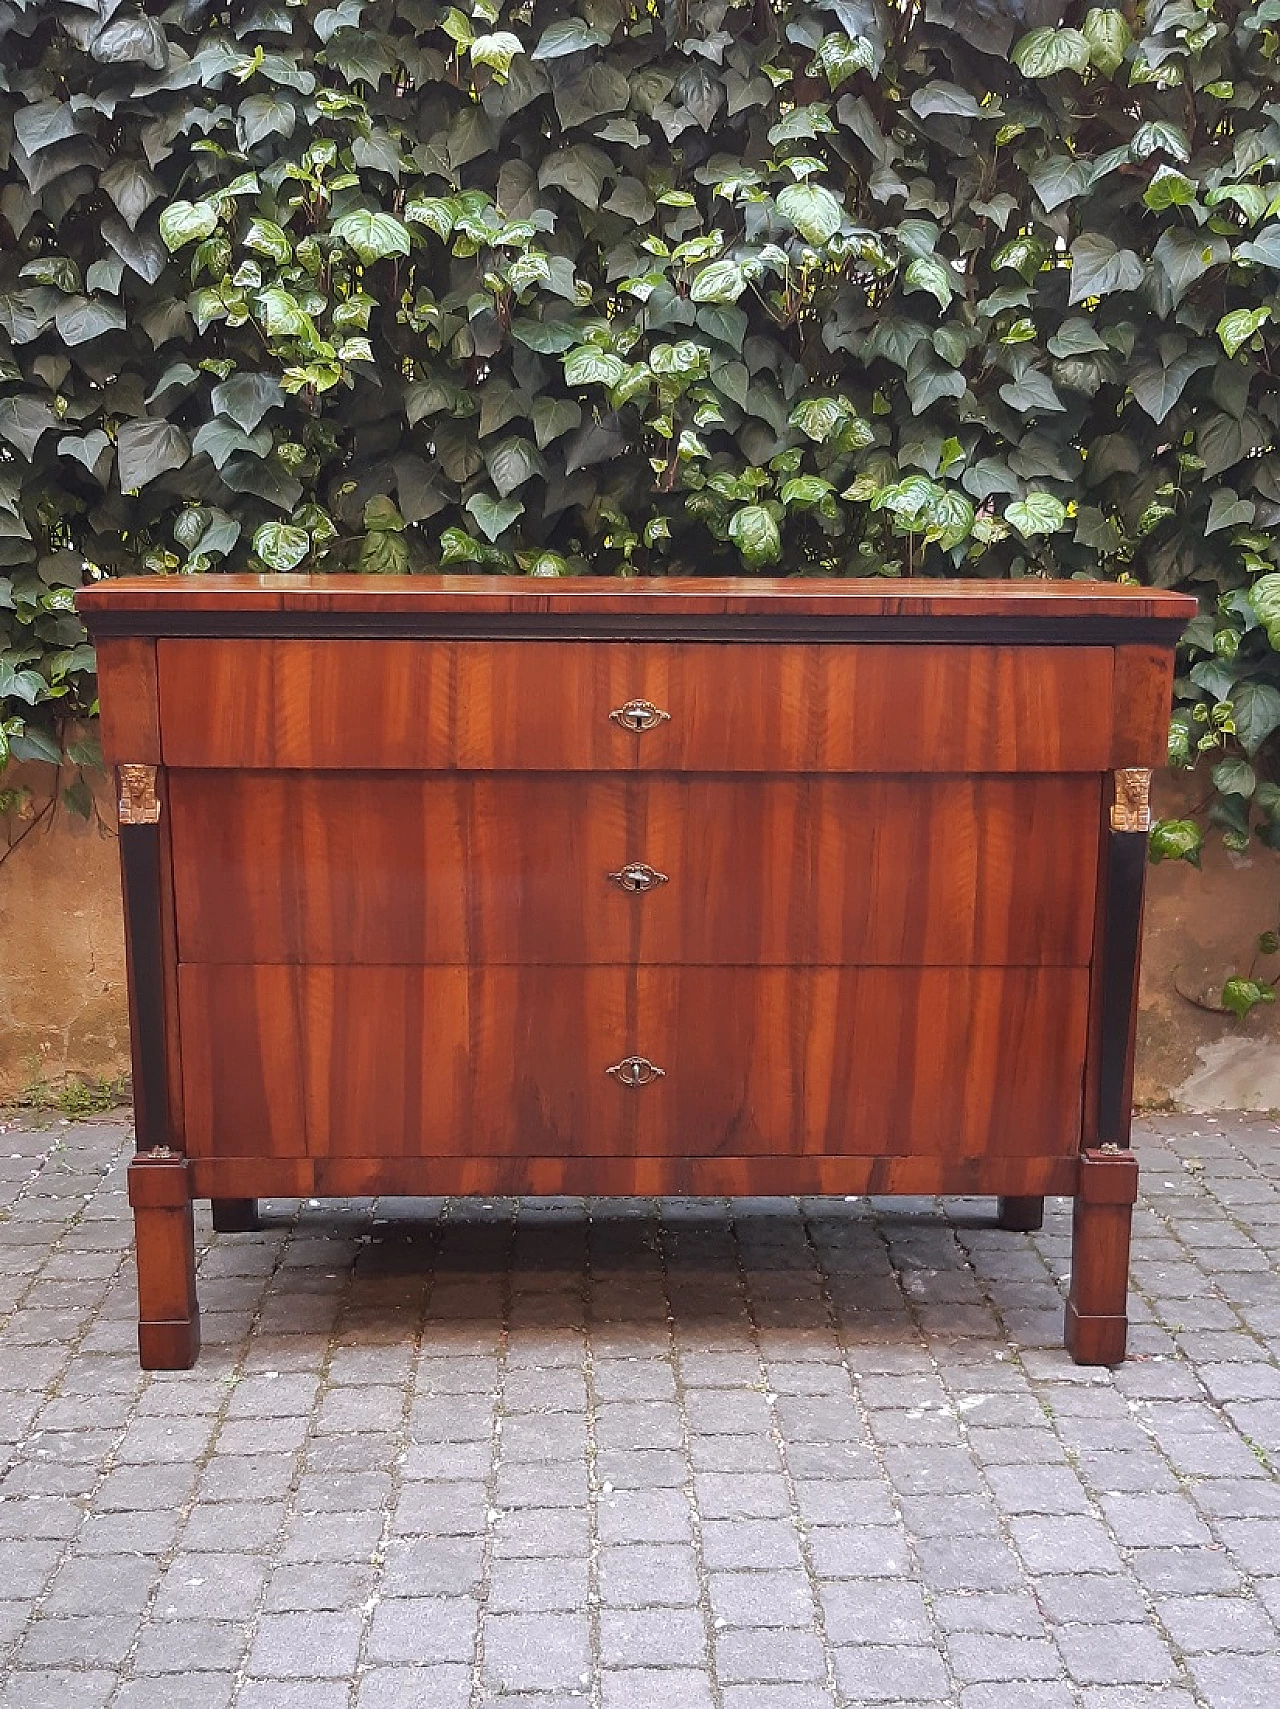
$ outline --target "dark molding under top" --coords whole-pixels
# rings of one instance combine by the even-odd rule
[[[613,612],[513,612],[509,613],[274,610],[97,610],[82,613],[92,638],[155,637],[338,640],[392,638],[400,639],[653,641],[866,642],[1064,645],[1177,644],[1186,620],[1134,615],[956,615],[804,614]]]

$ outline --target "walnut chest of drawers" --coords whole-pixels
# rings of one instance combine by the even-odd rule
[[[1150,769],[1165,756],[1173,645],[1194,604],[1179,595],[1080,583],[654,582],[283,576],[142,579],[99,584],[79,597],[99,653],[105,753],[118,769],[139,1150],[132,1168],[144,1365],[187,1366],[199,1350],[191,1200],[211,1197],[218,1228],[251,1227],[257,1197],[396,1194],[992,1194],[1005,1227],[1036,1227],[1046,1193],[1076,1197],[1068,1343],[1078,1360],[1113,1363],[1123,1357],[1128,1229],[1137,1172],[1127,1151],[1130,1065]]]

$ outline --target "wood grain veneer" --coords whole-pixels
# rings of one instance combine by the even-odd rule
[[[252,1227],[261,1196],[405,1193],[933,1193],[997,1195],[1004,1227],[1035,1228],[1048,1192],[1077,1198],[1067,1341],[1078,1360],[1112,1364],[1124,1355],[1126,1257],[1136,1170],[1125,1148],[1143,856],[1142,779],[1164,756],[1174,644],[1195,604],[1164,591],[1073,583],[593,581],[265,576],[148,578],[88,588],[79,601],[99,650],[105,738],[112,761],[127,768],[143,813],[122,825],[141,1148],[129,1179],[137,1226],[143,1363],[182,1366],[198,1349],[190,1198],[210,1196],[219,1231]],[[639,701],[639,731],[610,715]],[[638,892],[609,879],[638,862]]]

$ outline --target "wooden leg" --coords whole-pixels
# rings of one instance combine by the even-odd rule
[[[160,1148],[138,1152],[128,1170],[129,1201],[134,1211],[139,1298],[139,1357],[143,1369],[188,1369],[195,1363],[200,1347],[199,1309],[196,1296],[194,1229],[187,1159],[180,1153]]]
[[[211,1200],[213,1228],[216,1232],[230,1234],[234,1233],[257,1232],[261,1226],[258,1214],[258,1201],[251,1198],[215,1199]]]
[[[1127,1335],[1127,1293],[1132,1208],[1137,1195],[1138,1165],[1131,1152],[1118,1148],[1089,1150],[1082,1152],[1074,1208],[1071,1280],[1065,1327],[1066,1346],[1077,1364],[1115,1366],[1124,1360]]]
[[[1044,1218],[1044,1198],[1028,1196],[1003,1196],[998,1199],[997,1224],[1001,1229],[1016,1232],[1030,1232],[1042,1229]]]

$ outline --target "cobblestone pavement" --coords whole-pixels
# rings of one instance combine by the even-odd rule
[[[201,1237],[205,1354],[193,1373],[144,1376],[136,1368],[123,1123],[0,1125],[0,1673],[1,1709],[441,1709],[811,1709],[878,1704],[980,1709],[1269,1709],[1280,1704],[1280,1284],[1280,1126],[1160,1117],[1141,1126],[1144,1192],[1135,1227],[1134,1359],[1115,1374],[1076,1370],[1059,1349],[1069,1207],[1055,1203],[1042,1236],[999,1234],[983,1202],[593,1202],[276,1205],[262,1235]]]

